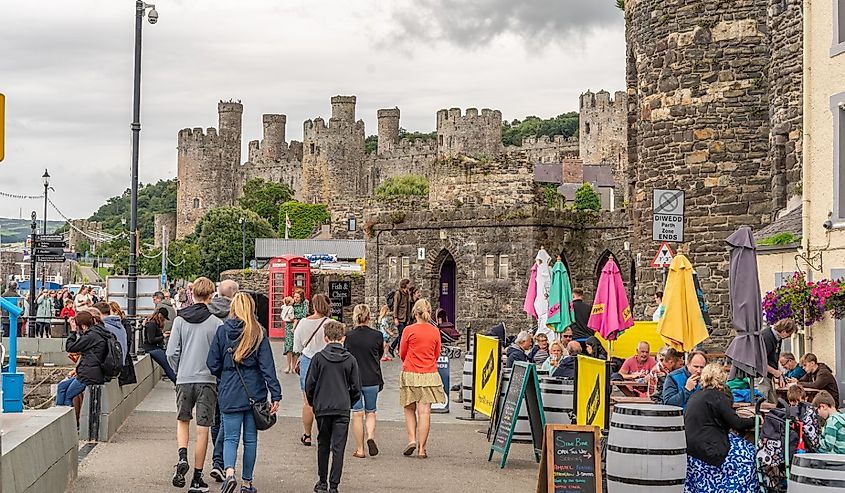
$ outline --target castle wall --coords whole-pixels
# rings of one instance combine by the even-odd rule
[[[605,164],[613,164],[613,172],[617,183],[616,196],[629,201],[627,181],[624,177],[627,175],[627,141],[628,109],[627,94],[622,91],[617,91],[612,99],[607,91],[600,91],[595,94],[589,91],[580,96],[579,105],[579,144],[582,161],[588,165]]]
[[[481,159],[465,156],[439,159],[429,186],[429,198],[431,209],[480,206],[500,206],[520,204],[529,205],[540,203],[534,183],[534,167],[532,162],[528,160],[526,152],[503,154],[494,159]]]
[[[561,135],[556,135],[551,138],[545,135],[538,137],[524,137],[521,146],[509,146],[505,148],[505,153],[517,153],[524,152],[531,161],[539,163],[561,163],[565,160],[579,157],[579,140],[574,137],[567,138]]]
[[[176,239],[177,227],[177,216],[175,212],[173,213],[162,213],[154,215],[154,245],[156,248],[160,248],[162,244],[163,232],[166,231],[167,238],[172,241]]]
[[[451,157],[462,154],[470,156],[483,156],[492,157],[498,155],[502,150],[503,146],[501,138],[502,122],[502,116],[499,110],[482,109],[480,113],[476,108],[468,108],[463,116],[459,108],[454,108],[447,110],[439,110],[436,117],[437,125],[438,151],[439,156]]]
[[[660,245],[652,240],[652,189],[657,188],[680,189],[686,192],[686,229],[684,250],[697,270],[713,322],[711,345],[722,350],[730,338],[728,260],[724,240],[743,223],[756,229],[770,220],[772,210],[770,166],[768,162],[769,132],[769,96],[768,85],[767,0],[736,0],[726,8],[700,1],[639,0],[625,3],[628,54],[627,77],[629,112],[629,176],[633,184],[631,210],[634,251],[649,259]],[[660,270],[647,268],[638,270],[639,301],[648,302],[644,294],[659,283]]]

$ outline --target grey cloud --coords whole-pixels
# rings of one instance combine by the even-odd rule
[[[397,27],[389,44],[399,41],[403,46],[420,40],[428,42],[447,42],[461,47],[474,48],[486,45],[501,35],[512,34],[525,40],[530,47],[535,48],[547,43],[580,43],[582,37],[596,28],[615,25],[622,26],[623,16],[612,0],[420,0],[393,9],[392,16]]]

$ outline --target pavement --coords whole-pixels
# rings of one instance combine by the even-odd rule
[[[398,397],[398,378],[401,365],[398,359],[384,364],[385,388],[379,397],[377,440],[381,452],[378,456],[359,459],[353,458],[354,440],[350,432],[345,459],[341,491],[356,492],[463,492],[473,490],[493,490],[520,493],[535,492],[538,469],[530,445],[513,443],[505,470],[499,468],[499,454],[488,463],[489,444],[486,440],[486,422],[467,422],[455,418],[469,414],[459,404],[452,402],[452,413],[434,414],[428,448],[429,459],[408,458],[401,455],[406,442],[403,413]],[[169,484],[176,458],[175,433],[175,393],[173,385],[164,379],[137,408],[110,442],[98,444],[80,463],[79,478],[67,492],[155,492],[178,491]],[[255,486],[261,492],[310,492],[316,480],[316,446],[304,447],[299,443],[302,427],[299,417],[302,401],[297,374],[283,374],[281,344],[272,342],[283,390],[283,400],[276,426],[259,434],[258,457],[255,473]],[[460,380],[462,360],[452,360],[452,384]],[[205,471],[210,470],[211,450],[209,450]],[[211,491],[217,491],[217,484],[210,483]],[[194,459],[191,448],[188,459]]]

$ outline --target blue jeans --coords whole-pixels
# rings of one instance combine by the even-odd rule
[[[305,389],[305,383],[308,371],[310,365],[311,359],[303,355],[299,359],[300,368],[300,372],[299,377],[301,390],[304,391]]]
[[[169,364],[167,360],[166,354],[164,350],[159,348],[147,351],[150,356],[164,371],[167,377],[175,384],[176,382],[176,374]]]
[[[378,385],[374,386],[364,386],[361,390],[361,396],[357,402],[353,404],[352,409],[353,412],[357,412],[366,411],[366,413],[377,413],[377,405],[378,395],[380,390]]]
[[[223,431],[222,418],[218,404],[216,408],[214,423],[210,430],[212,439],[213,449],[212,463],[213,467],[223,470],[224,468],[223,452],[225,431]]]
[[[242,412],[222,413],[222,419],[224,439],[223,455],[225,469],[235,468],[237,456],[237,451],[241,436],[241,429],[243,429],[243,442],[244,446],[243,459],[242,480],[246,482],[252,482],[257,452],[257,430],[251,409]]]
[[[398,326],[397,324],[398,334],[396,338],[395,338],[390,347],[395,351],[399,351],[402,336],[404,329],[408,324],[407,322],[399,322]]]
[[[86,387],[86,385],[82,383],[74,377],[68,377],[58,384],[56,400],[56,406],[73,406],[73,399],[84,391]]]

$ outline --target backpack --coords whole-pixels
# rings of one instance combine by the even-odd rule
[[[122,349],[115,335],[111,333],[107,332],[103,335],[106,341],[107,350],[104,358],[100,364],[105,380],[108,381],[120,375],[124,365],[124,357]]]
[[[395,295],[397,291],[393,290],[386,295],[386,302],[391,311],[393,311]]]

